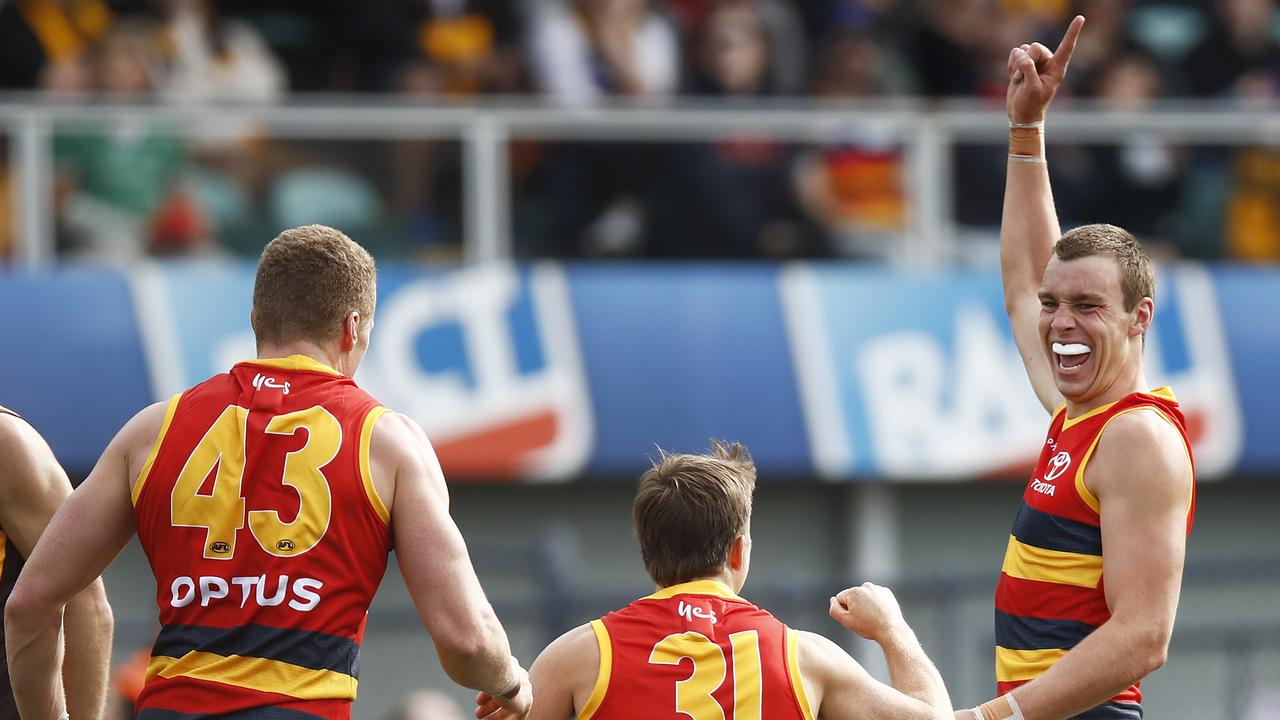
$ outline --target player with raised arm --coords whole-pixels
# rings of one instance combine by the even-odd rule
[[[695,720],[930,719],[951,718],[951,706],[944,683],[904,619],[891,591],[869,583],[845,590],[830,600],[829,614],[846,628],[882,645],[894,686],[879,683],[835,643],[817,634],[790,629],[766,611],[739,597],[751,560],[750,518],[756,468],[742,446],[715,443],[710,455],[663,455],[641,478],[634,505],[635,524],[646,568],[658,591],[604,617],[567,632],[544,650],[530,670],[535,694],[531,720],[644,720],[679,717]],[[481,695],[477,716],[493,709],[489,699]]]
[[[376,294],[375,266],[367,252],[340,232],[320,225],[287,230],[265,247],[258,266],[251,319],[259,356],[140,412],[115,436],[89,477],[56,514],[13,592],[7,610],[14,690],[25,720],[55,720],[64,706],[54,671],[59,662],[58,621],[64,603],[100,574],[136,531],[156,578],[160,628],[137,707],[139,720],[168,720],[230,716],[245,720],[348,719],[357,689],[358,658],[368,610],[393,546],[408,589],[450,677],[460,684],[500,696],[494,717],[522,717],[531,703],[531,689],[477,580],[460,533],[449,514],[447,488],[430,444],[417,423],[380,405],[351,380],[369,345]]]
[[[0,406],[0,579],[0,605],[7,599],[28,556],[56,510],[72,491],[72,486],[50,448],[31,425],[11,410]],[[96,580],[68,603],[62,619],[66,647],[61,676],[71,716],[86,719],[100,718],[104,709],[109,672],[113,619],[102,582]],[[16,720],[19,716],[9,681],[9,665],[0,659],[0,720]],[[7,654],[18,655],[19,646],[6,644]]]
[[[1131,234],[1111,225],[1085,225],[1060,236],[1044,153],[1044,124],[1047,108],[1064,76],[1085,18],[1075,17],[1056,52],[1036,43],[1015,48],[1010,52],[1007,103],[1010,126],[1010,150],[1001,233],[1001,261],[1006,305],[1015,339],[1037,397],[1052,414],[1049,433],[1013,524],[996,595],[996,676],[1000,698],[955,715],[966,720],[1052,720],[1060,718],[1127,719],[1142,718],[1140,679],[1165,663],[1179,595],[1186,541],[1194,515],[1194,469],[1184,419],[1169,388],[1148,390],[1143,367],[1143,340],[1154,316],[1154,274],[1151,263]]]

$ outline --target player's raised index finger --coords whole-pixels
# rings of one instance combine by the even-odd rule
[[[1085,20],[1083,16],[1077,15],[1072,21],[1057,49],[1054,53],[1054,60],[1063,66],[1068,63],[1074,51],[1079,36]]]

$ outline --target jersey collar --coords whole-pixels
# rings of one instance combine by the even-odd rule
[[[695,580],[663,588],[644,599],[666,599],[680,595],[709,595],[734,600],[742,599],[725,584],[716,580]]]
[[[311,371],[345,378],[341,373],[322,363],[310,357],[298,353],[284,358],[278,358],[256,359],[244,361],[239,364],[248,364],[292,371]]]

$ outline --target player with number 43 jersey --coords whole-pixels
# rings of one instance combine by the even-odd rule
[[[56,674],[61,610],[69,598],[103,570],[136,530],[156,580],[160,628],[136,708],[138,720],[194,720],[213,716],[248,720],[346,720],[356,697],[360,650],[367,614],[394,546],[402,575],[449,676],[495,700],[497,717],[522,718],[531,704],[531,688],[476,578],[460,534],[448,513],[448,492],[432,448],[417,423],[381,406],[352,380],[370,342],[377,276],[371,256],[332,227],[308,226],[285,231],[264,249],[255,281],[252,318],[259,356],[138,413],[116,436],[91,474],[53,519],[14,589],[9,609],[14,691],[24,719],[56,720],[64,707]]]

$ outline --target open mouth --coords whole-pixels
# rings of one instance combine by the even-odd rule
[[[1078,343],[1060,343],[1054,342],[1051,347],[1059,370],[1065,373],[1073,372],[1086,363],[1093,351],[1089,346]]]

